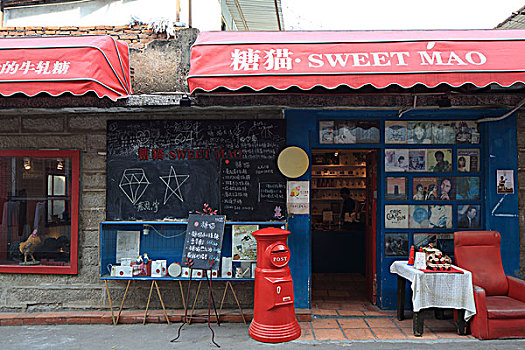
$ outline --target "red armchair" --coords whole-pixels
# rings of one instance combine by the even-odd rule
[[[474,295],[477,312],[470,321],[470,327],[472,335],[480,339],[513,338],[525,338],[525,281],[505,275],[502,264],[500,248],[501,236],[497,231],[463,231],[454,233],[454,252],[456,265],[472,272],[474,288]]]

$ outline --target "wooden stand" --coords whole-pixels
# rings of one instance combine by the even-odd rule
[[[104,280],[112,317],[112,321],[115,326],[118,324],[120,317],[132,280],[128,278],[126,287],[119,309],[117,316],[115,317],[114,313],[114,309],[109,288],[108,281]],[[155,286],[160,303],[162,307],[165,318],[168,324],[170,323],[163,300],[156,280],[151,280],[151,284],[146,307],[144,316],[143,321],[143,325],[145,325],[153,290]],[[178,281],[183,303],[185,307],[185,303],[181,280]]]
[[[235,300],[237,304],[241,314],[243,321],[245,325],[247,324],[242,308],[239,302],[238,298],[234,289],[230,281],[227,281],[221,302],[219,312],[219,318],[220,316],[222,311],[223,305],[228,289],[229,286],[231,290]]]
[[[192,319],[206,319],[210,330],[212,334],[212,343],[220,348],[220,345],[215,342],[214,337],[214,332],[211,326],[211,305],[213,302],[213,307],[215,314],[217,323],[220,327],[220,322],[219,318],[215,304],[212,291],[212,274],[208,275],[208,270],[203,270],[207,280],[209,289],[208,304],[208,310],[207,317],[197,316],[193,315],[194,310],[200,290],[202,279],[199,283],[198,287],[191,311],[191,315],[188,315],[188,309],[189,295],[191,286],[192,278],[193,273],[190,267],[189,276],[189,280],[187,292],[186,296],[185,309],[185,313],[181,325],[178,329],[178,333],[176,337],[169,342],[175,342],[180,336],[181,330],[185,324],[190,324]]]

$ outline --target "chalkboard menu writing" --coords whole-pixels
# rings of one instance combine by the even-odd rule
[[[198,269],[219,269],[223,236],[226,217],[221,215],[206,215],[190,214],[188,220],[185,242],[183,252],[181,265]]]
[[[107,137],[107,220],[143,220],[182,219],[203,208],[205,203],[222,214],[226,215],[228,220],[282,220],[286,214],[286,181],[277,168],[276,160],[280,151],[285,147],[285,120],[176,120],[108,120]]]

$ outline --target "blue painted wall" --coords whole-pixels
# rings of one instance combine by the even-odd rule
[[[384,228],[384,196],[383,185],[385,181],[384,162],[384,148],[403,148],[403,145],[384,145],[384,120],[398,120],[398,110],[352,111],[301,110],[287,110],[286,114],[287,126],[287,145],[302,147],[310,157],[312,148],[367,149],[379,149],[378,169],[377,254],[377,302],[382,309],[395,309],[397,277],[388,271],[392,262],[401,258],[384,256],[385,238],[384,232],[393,231]],[[501,231],[503,239],[502,244],[503,264],[507,274],[516,275],[519,271],[519,237],[517,179],[517,145],[515,116],[511,116],[503,120],[481,124],[481,172],[475,175],[481,177],[482,196],[479,202],[483,209],[482,228]],[[311,221],[309,215],[296,215],[288,220],[288,229],[292,232],[288,241],[292,254],[290,265],[294,282],[295,307],[300,308],[307,308],[311,306]],[[344,119],[375,119],[380,121],[381,131],[381,143],[372,145],[319,145],[318,120],[327,120]],[[439,109],[441,110],[416,110],[405,113],[402,119],[411,120],[475,120],[503,115],[507,111],[487,109],[473,110]],[[496,194],[496,169],[513,169],[516,192],[511,195]],[[464,148],[470,146],[464,145],[425,145],[424,148]],[[417,173],[388,173],[388,176],[417,176]],[[307,174],[296,180],[311,180],[310,168]],[[407,293],[406,307],[410,307],[410,293]],[[453,162],[456,163],[456,152],[454,151]],[[409,185],[409,199],[413,191]],[[409,246],[413,243],[410,234]],[[449,229],[441,232],[454,232]],[[402,204],[411,204],[410,200]],[[454,176],[455,172],[447,175]],[[416,230],[425,232],[430,230]]]

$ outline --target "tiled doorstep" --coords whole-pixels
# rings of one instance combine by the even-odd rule
[[[471,336],[458,336],[451,320],[441,320],[429,319],[430,326],[426,324],[423,337],[415,337],[413,333],[411,320],[398,321],[394,318],[390,317],[349,317],[325,316],[323,317],[314,317],[311,323],[301,323],[301,327],[303,331],[301,339],[306,340],[331,340],[335,341],[356,340],[428,340],[451,339],[475,339]]]

